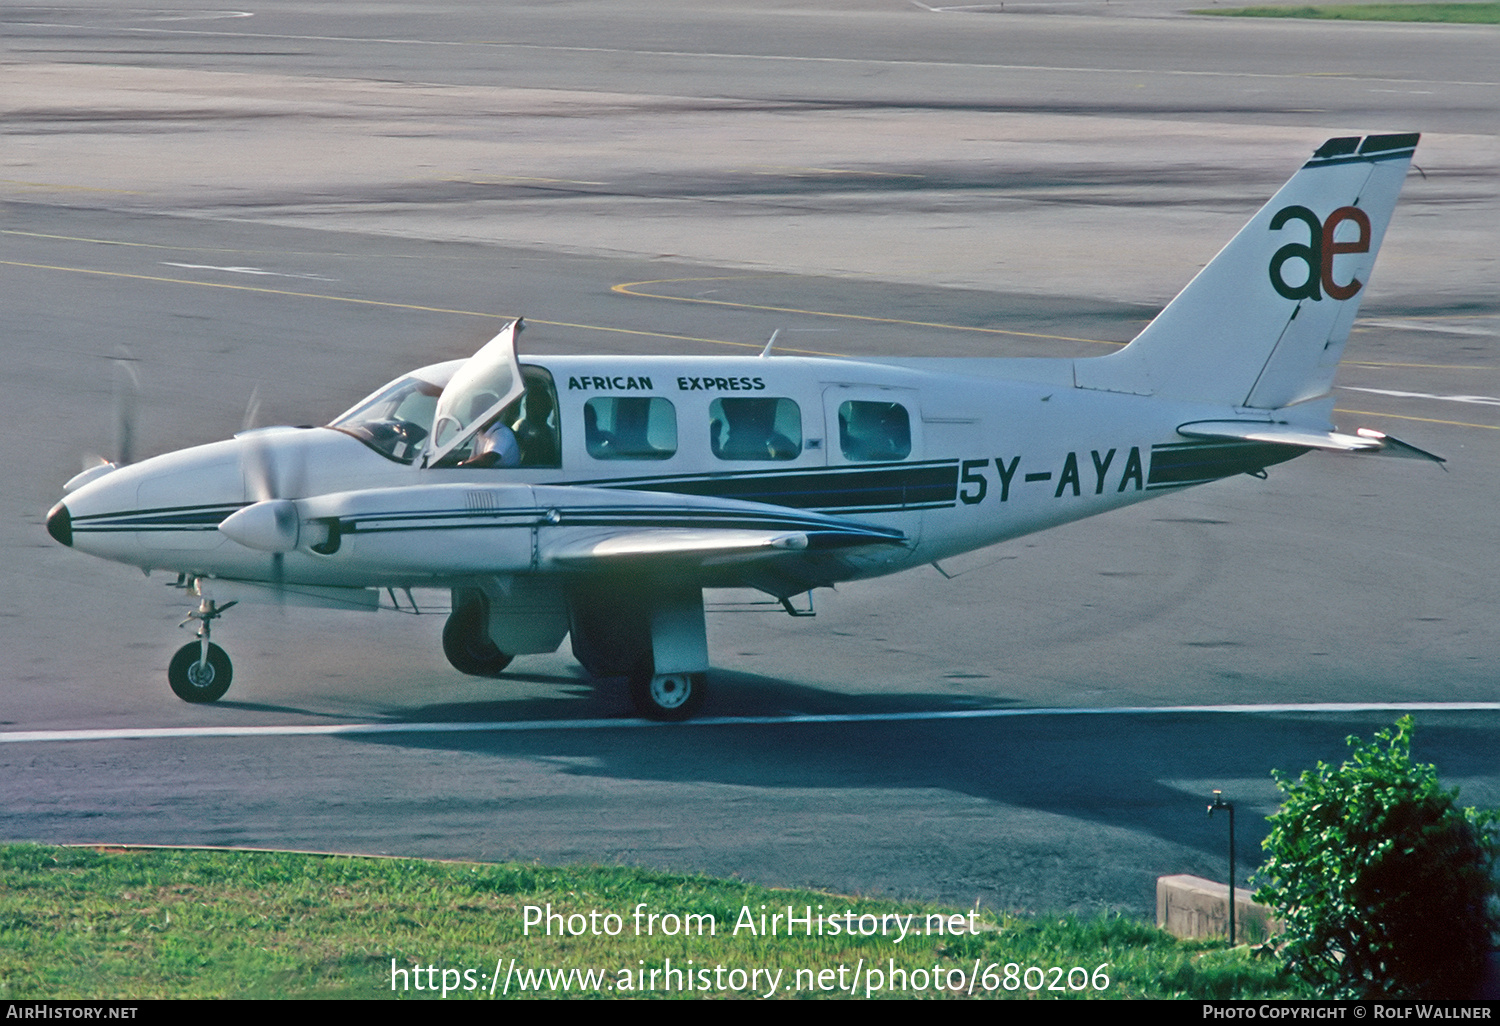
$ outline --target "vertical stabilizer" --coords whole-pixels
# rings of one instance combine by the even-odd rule
[[[1327,393],[1419,137],[1405,134],[1330,139],[1313,156],[1159,315],[1125,349],[1105,357],[1076,361],[1074,378],[1079,387],[1274,409]]]

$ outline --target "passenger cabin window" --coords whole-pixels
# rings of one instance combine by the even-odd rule
[[[800,408],[791,398],[737,398],[717,398],[709,405],[711,450],[719,459],[754,461],[777,460],[782,461],[795,459],[802,451],[802,434]]]
[[[894,461],[905,459],[911,453],[911,436],[909,416],[905,408],[899,403],[852,400],[841,404],[838,411],[839,435],[842,453],[847,460],[859,462]]]
[[[585,437],[587,450],[591,457],[602,460],[664,460],[677,452],[677,429],[674,405],[666,398],[631,396],[627,397],[597,397],[587,400],[584,409]]]

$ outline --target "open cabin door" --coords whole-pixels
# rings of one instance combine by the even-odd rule
[[[423,467],[436,466],[449,454],[469,441],[483,426],[523,393],[524,384],[517,358],[515,340],[520,324],[518,320],[510,323],[493,339],[466,361],[444,388],[437,402],[433,425],[421,463]]]

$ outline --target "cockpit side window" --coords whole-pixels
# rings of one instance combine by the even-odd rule
[[[838,412],[839,435],[842,454],[850,461],[869,462],[902,460],[909,456],[912,447],[909,415],[901,403],[851,400],[841,403]]]
[[[411,464],[420,452],[431,428],[441,386],[410,375],[392,384],[331,422],[329,426],[353,436],[384,456],[401,463]]]
[[[525,390],[519,402],[518,416],[511,422],[520,450],[520,465],[524,467],[560,467],[561,461],[560,426],[555,386],[549,372],[540,367],[522,366],[522,371]]]
[[[802,448],[801,410],[793,399],[765,397],[745,398],[717,398],[710,403],[710,444],[715,457],[726,460],[791,460],[800,455]]]
[[[540,367],[524,366],[521,370],[525,391],[488,420],[475,436],[444,455],[436,466],[476,468],[540,467],[555,468],[561,465],[560,431],[555,388],[550,373]]]

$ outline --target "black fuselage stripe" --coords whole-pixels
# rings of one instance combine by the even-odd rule
[[[217,523],[248,504],[238,503],[129,510],[73,516],[73,524],[80,525],[107,524],[117,526],[139,523]]]
[[[956,502],[958,481],[957,461],[929,461],[915,464],[883,464],[866,467],[819,468],[815,470],[760,471],[729,476],[701,475],[572,482],[551,487],[599,487],[737,500],[828,514],[868,513],[951,507]],[[160,507],[77,517],[73,523],[77,533],[186,531],[211,529],[249,503],[221,504],[198,507]],[[461,517],[533,517],[534,509],[517,510],[472,510],[430,513],[411,511],[350,518],[364,523],[373,519]],[[543,489],[546,483],[528,483]]]
[[[1306,453],[1306,449],[1282,444],[1251,442],[1231,442],[1227,443],[1191,444],[1153,447],[1147,485],[1151,487],[1197,484],[1243,473],[1255,472]]]
[[[579,480],[570,483],[582,487],[616,488],[633,489],[654,485],[730,480],[745,481],[771,481],[808,475],[831,476],[862,476],[893,471],[927,471],[950,469],[957,475],[958,460],[934,460],[915,462],[876,463],[850,466],[829,466],[813,468],[794,468],[745,471],[730,471],[669,475],[644,475],[632,478],[607,478]]]
[[[660,483],[636,482],[631,486],[633,490],[681,494],[759,502],[801,509],[833,509],[880,506],[894,509],[957,500],[958,468],[956,464],[895,469],[888,468],[857,475],[819,471],[767,480],[763,478],[716,478],[678,479]]]
[[[782,522],[768,521],[763,518],[741,518],[723,514],[712,519],[700,515],[678,516],[665,510],[639,516],[599,515],[580,514],[563,516],[557,526],[591,528],[697,528],[755,530],[773,530],[802,533],[818,533],[868,537],[874,540],[898,540],[905,536],[898,530],[861,525],[789,520]],[[477,530],[507,528],[514,525],[497,524],[492,521],[448,520],[433,522],[368,523],[358,520],[341,530],[342,534],[381,534],[426,531]],[[533,517],[527,525],[539,523]]]

